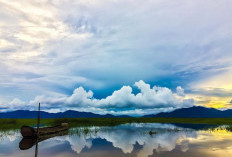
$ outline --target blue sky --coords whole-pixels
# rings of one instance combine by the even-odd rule
[[[230,0],[196,0],[192,1],[180,0],[150,0],[146,1],[138,0],[79,0],[73,1],[69,0],[61,1],[52,0],[34,1],[25,0],[15,1],[0,0],[0,111],[6,111],[20,109],[35,109],[37,103],[41,102],[45,111],[56,112],[70,109],[102,113],[141,115],[145,113],[155,113],[163,111],[169,111],[177,108],[196,105],[219,108],[231,108],[232,90],[232,5]],[[184,90],[184,94],[178,94],[177,86]],[[143,91],[141,86],[147,86],[151,86]],[[124,94],[128,97],[123,98]]]

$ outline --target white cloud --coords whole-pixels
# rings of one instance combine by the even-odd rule
[[[176,89],[176,91],[177,95],[181,96],[185,96],[184,89],[180,86],[179,85]]]
[[[144,81],[140,80],[133,85],[141,91],[136,94],[133,93],[132,87],[128,86],[124,86],[120,89],[115,91],[109,96],[105,98],[99,99],[94,98],[94,94],[91,90],[87,91],[82,87],[79,87],[72,92],[74,93],[70,96],[48,97],[49,96],[38,96],[33,100],[29,102],[31,108],[35,106],[40,102],[44,109],[52,110],[52,108],[54,112],[54,108],[68,109],[81,110],[104,114],[105,113],[117,114],[140,115],[146,114],[150,113],[150,114],[159,112],[164,111],[169,111],[178,108],[185,107],[189,107],[195,104],[193,99],[185,99],[179,97],[169,89],[165,87],[159,87],[155,86],[151,88],[150,85],[145,83]],[[25,103],[15,98],[10,104],[25,104]],[[23,109],[25,106],[21,105]]]
[[[138,88],[140,91],[139,93],[135,94],[132,93],[132,88],[129,86],[124,86],[119,90],[115,91],[112,95],[98,101],[97,102],[97,103],[100,107],[105,106],[105,107],[118,108],[126,108],[130,107],[141,108],[164,108],[171,107],[175,108],[180,107],[184,107],[183,102],[183,100],[181,100],[177,99],[170,89],[169,89],[165,87],[159,87],[155,86],[151,89],[150,85],[145,83],[145,82],[141,80],[137,82],[135,82],[134,86]],[[193,105],[192,103],[188,104],[189,103],[185,103],[186,106],[190,106]]]
[[[2,103],[0,106],[0,111],[17,110],[22,109],[24,109],[28,108],[28,104],[25,102],[17,98],[14,98],[13,100],[8,103]]]
[[[0,99],[6,101],[12,100],[15,96],[28,101],[41,94],[59,93],[68,94],[76,85],[95,90],[104,90],[132,83],[140,79],[148,81],[156,80],[162,83],[167,83],[168,87],[180,85],[185,88],[192,82],[197,82],[205,78],[209,78],[223,71],[227,72],[229,66],[231,67],[232,58],[231,47],[232,5],[230,0],[222,0],[213,3],[209,0],[197,0],[193,1],[179,0],[175,1],[165,0],[147,1],[145,4],[143,0],[101,0],[87,1],[83,0],[51,1],[13,1],[0,0],[0,83],[1,87],[0,94]],[[231,79],[227,79],[225,85],[220,79],[219,83],[227,86]]]

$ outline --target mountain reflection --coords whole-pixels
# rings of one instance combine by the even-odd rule
[[[177,127],[173,125],[167,124],[127,124],[129,125],[124,125],[113,127],[100,127],[102,128],[93,127],[87,128],[88,132],[84,133],[86,128],[76,128],[71,131],[76,132],[80,134],[73,134],[69,136],[64,138],[60,137],[57,137],[56,140],[64,141],[68,141],[71,146],[72,150],[79,154],[81,153],[84,148],[89,148],[85,150],[91,151],[91,147],[94,147],[93,140],[97,139],[101,139],[111,143],[113,147],[118,148],[125,154],[129,154],[135,151],[135,145],[138,144],[142,148],[137,152],[137,156],[142,157],[146,157],[153,154],[153,150],[156,150],[157,152],[164,151],[170,151],[174,149],[178,143],[181,145],[181,151],[186,151],[188,148],[188,138],[196,138],[197,135],[195,131],[190,129],[185,129]],[[153,135],[149,135],[150,130],[151,130],[157,133]]]
[[[186,156],[206,156],[204,157],[228,156],[232,155],[232,133],[224,129],[194,129],[196,126],[184,128],[187,126],[181,125],[168,124],[146,123],[143,124],[134,123],[130,124],[126,124],[112,127],[83,127],[71,128],[68,133],[61,134],[44,137],[34,140],[23,139],[18,131],[10,131],[0,132],[0,156],[15,157],[29,157],[37,155],[36,150],[38,151],[38,157],[48,156],[51,157],[59,157],[63,156],[72,157],[80,156],[84,157],[88,157],[92,156],[97,157],[107,156],[114,157],[118,156],[131,157],[144,157],[157,156],[161,157]],[[151,130],[154,134],[150,135]],[[36,149],[36,142],[37,146],[38,149]]]

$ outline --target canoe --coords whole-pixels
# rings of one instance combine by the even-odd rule
[[[26,137],[28,138],[23,137],[19,144],[19,146],[20,150],[24,150],[29,149],[40,142],[41,142],[54,137],[67,135],[68,134],[68,130],[66,130],[64,131],[52,134],[49,134],[37,137]]]
[[[68,130],[68,125],[67,123],[63,123],[60,125],[49,127],[47,127],[39,128],[38,134],[37,132],[37,128],[35,128],[28,126],[22,126],[21,129],[21,135],[26,138],[29,137],[37,137],[45,135],[52,134],[60,132],[67,130]]]

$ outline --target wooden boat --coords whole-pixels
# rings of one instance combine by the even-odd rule
[[[25,138],[25,137],[20,141],[19,146],[20,149],[23,150],[29,149],[35,145],[38,145],[38,143],[54,137],[67,135],[68,134],[68,130],[64,130],[66,131],[63,131],[51,134],[47,134],[42,136],[40,136],[37,138]]]
[[[45,127],[37,129],[38,128],[33,128],[29,126],[22,126],[21,129],[21,134],[22,136],[27,138],[32,137],[37,137],[46,135],[51,134],[52,134],[60,132],[67,130],[68,130],[68,125],[67,123],[63,123],[60,125],[49,127]]]
[[[61,125],[59,125],[51,127],[45,127],[41,128],[39,127],[40,125],[40,102],[39,104],[38,111],[38,115],[37,128],[35,128],[28,126],[22,126],[21,129],[21,135],[26,138],[31,138],[31,137],[33,138],[45,135],[57,133],[63,131],[68,130],[68,123],[61,123]]]

